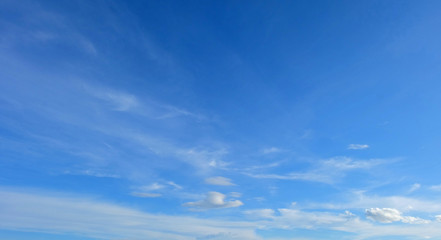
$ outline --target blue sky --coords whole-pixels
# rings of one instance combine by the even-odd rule
[[[106,1],[23,1],[1,0],[0,5],[0,208],[0,239],[87,239],[244,240],[391,239],[441,239],[441,162],[441,82],[441,32],[440,1]]]

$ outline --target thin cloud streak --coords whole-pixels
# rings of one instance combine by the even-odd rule
[[[165,239],[194,240],[195,238],[208,236],[213,234],[232,233],[245,239],[258,239],[255,234],[252,223],[213,220],[191,217],[151,214],[132,209],[81,197],[57,196],[53,194],[30,193],[1,189],[0,194],[0,206],[2,210],[0,217],[0,228],[55,233],[75,233],[87,236],[109,239],[119,238],[142,239]]]
[[[205,179],[205,183],[210,185],[227,186],[232,186],[237,185],[233,183],[231,179],[225,177],[217,176],[218,177],[213,177],[207,178]]]
[[[349,144],[347,148],[347,149],[352,150],[361,150],[369,148],[370,146],[366,144]]]
[[[321,161],[314,167],[311,170],[303,172],[295,172],[287,174],[257,174],[248,172],[244,172],[244,174],[254,178],[268,179],[291,180],[299,180],[317,182],[332,184],[344,177],[348,172],[356,170],[367,170],[387,162],[388,161],[380,159],[360,160],[354,160],[348,157],[337,157]]]

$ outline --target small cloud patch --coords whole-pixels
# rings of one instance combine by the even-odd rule
[[[212,185],[225,186],[231,186],[235,185],[232,181],[231,179],[224,177],[219,176],[215,177],[212,177],[205,179],[205,183],[208,184]]]
[[[206,196],[206,198],[200,201],[194,202],[190,202],[183,204],[183,206],[188,207],[192,207],[196,209],[205,210],[210,209],[225,208],[229,208],[238,207],[244,204],[240,200],[226,201],[225,200],[226,196],[224,194],[217,192],[209,192]]]
[[[387,223],[398,222],[400,221],[404,223],[417,224],[425,224],[430,223],[430,221],[416,217],[408,216],[402,216],[402,213],[396,209],[392,208],[371,208],[365,210],[365,214],[368,219],[379,222],[383,223]]]
[[[352,150],[361,150],[369,148],[369,145],[365,144],[349,144],[347,148],[347,149]]]
[[[135,192],[131,193],[132,196],[146,198],[152,198],[161,197],[162,195],[158,193],[146,193],[138,192]]]

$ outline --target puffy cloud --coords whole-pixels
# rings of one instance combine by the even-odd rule
[[[230,186],[235,185],[235,184],[231,182],[231,179],[224,177],[218,176],[216,177],[212,177],[205,179],[205,183],[208,184],[213,185],[226,186]]]
[[[351,150],[361,150],[369,148],[369,145],[365,144],[349,144],[347,148]]]
[[[389,223],[396,222],[400,221],[404,223],[416,224],[420,224],[429,223],[430,221],[416,217],[408,216],[402,216],[402,213],[396,209],[392,208],[371,208],[365,210],[366,217],[374,221],[377,221],[383,223]]]
[[[399,221],[402,219],[401,213],[398,210],[390,208],[373,208],[369,209],[365,210],[366,217],[372,220],[384,223],[389,223]]]
[[[208,209],[223,208],[227,208],[238,207],[244,204],[240,200],[226,201],[225,200],[226,196],[224,194],[217,192],[209,192],[206,196],[206,198],[200,201],[194,202],[189,202],[182,205],[188,207],[193,207],[199,209]]]

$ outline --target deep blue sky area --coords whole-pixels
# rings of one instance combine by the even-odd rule
[[[0,4],[0,207],[0,238],[11,240],[34,239],[67,239],[255,240],[382,239],[441,239],[441,182],[439,178],[441,149],[441,30],[441,1],[114,1],[110,0],[76,1],[2,0]]]

